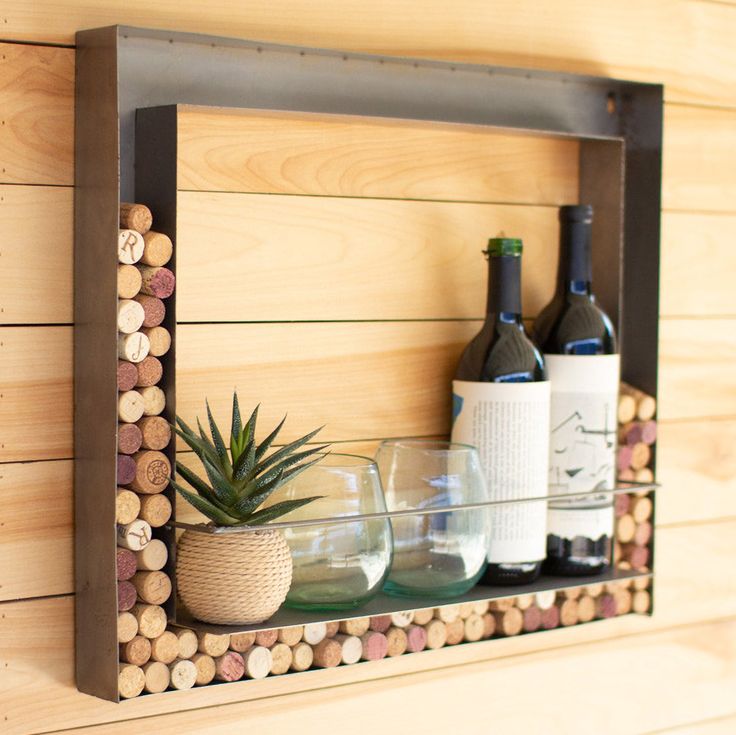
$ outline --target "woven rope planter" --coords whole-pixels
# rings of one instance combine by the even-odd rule
[[[228,625],[254,624],[263,622],[276,612],[285,599],[292,580],[292,560],[288,546],[280,530],[226,534],[215,534],[185,531],[178,542],[176,572],[178,592],[182,601],[192,615],[203,622]]]

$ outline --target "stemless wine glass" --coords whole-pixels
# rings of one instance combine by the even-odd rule
[[[312,610],[321,609],[349,609],[361,605],[380,592],[390,566],[392,554],[392,534],[389,520],[383,518],[288,528],[283,530],[293,558],[292,584],[285,602],[288,607]],[[313,496],[325,496],[290,513],[287,520],[300,520],[344,517],[385,512],[386,506],[377,466],[371,458],[351,454],[330,453],[282,487],[273,501],[289,500]]]
[[[387,593],[398,596],[423,596],[450,597],[462,594],[476,584],[485,569],[489,537],[489,514],[486,508],[452,511],[453,506],[489,500],[477,450],[469,445],[436,440],[405,439],[383,441],[378,450],[376,460],[382,477],[388,510],[448,508],[447,512],[392,518],[394,542],[394,556],[390,572],[384,588]]]

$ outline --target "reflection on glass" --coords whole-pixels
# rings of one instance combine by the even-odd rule
[[[489,514],[484,508],[393,518],[394,556],[390,572],[384,588],[390,594],[401,596],[433,596],[450,597],[462,594],[474,586],[484,571],[489,538]],[[410,509],[447,508],[463,504],[488,501],[487,492],[477,450],[467,445],[436,440],[390,440],[380,444],[376,459],[384,486],[386,501],[389,511]]]

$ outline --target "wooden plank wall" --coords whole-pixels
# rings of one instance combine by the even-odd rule
[[[491,720],[508,732],[732,732],[736,715],[736,584],[732,570],[736,549],[736,391],[731,373],[736,351],[736,298],[731,282],[736,232],[736,45],[736,3],[699,0],[496,2],[430,0],[366,3],[350,0],[222,2],[206,10],[201,3],[105,0],[101,2],[6,0],[0,13],[0,256],[0,731],[12,735],[73,729],[93,735],[146,729],[159,733],[213,733],[249,726],[279,732],[307,732],[360,720],[367,730],[443,732],[457,723],[459,706],[469,732],[485,728]],[[658,508],[658,610],[652,620],[630,618],[540,635],[452,649],[449,658],[415,657],[382,670],[389,680],[349,684],[332,671],[314,676],[314,691],[289,696],[288,683],[252,682],[113,705],[76,693],[73,682],[71,475],[71,257],[73,158],[73,31],[117,22],[364,51],[556,69],[666,83],[661,330],[660,479],[666,484]],[[350,267],[359,231],[369,234],[377,253],[370,277],[389,272],[397,291],[413,260],[433,251],[429,239],[419,247],[410,233],[430,227],[447,246],[454,273],[470,273],[459,254],[462,243],[503,221],[529,231],[530,263],[547,237],[570,154],[532,141],[509,151],[508,163],[546,160],[548,177],[516,173],[520,196],[496,194],[474,155],[462,178],[479,181],[484,194],[453,203],[446,190],[452,175],[391,178],[395,199],[355,199],[379,196],[370,177],[337,177],[344,197],[294,197],[283,186],[334,185],[336,170],[312,169],[308,154],[275,177],[267,159],[255,171],[273,173],[250,189],[248,211],[253,221],[250,245],[269,271],[264,248],[275,231],[297,259],[311,252],[333,262],[335,278]],[[479,281],[445,292],[438,313],[431,278],[411,285],[406,297],[372,304],[371,323],[330,325],[342,338],[334,359],[353,344],[365,345],[366,370],[386,337],[425,357],[412,367],[436,386],[446,364],[470,330]],[[274,343],[284,356],[297,343],[302,370],[312,367],[326,344],[316,323],[299,326],[301,337],[288,339],[288,324],[267,327],[284,338],[276,343],[254,325],[222,324],[223,345],[246,339],[255,359],[273,367]],[[351,411],[373,406],[372,427],[336,416],[335,438],[369,439],[380,435],[387,404],[372,395]],[[194,180],[191,175],[179,186],[211,217],[233,193],[211,194],[222,182]],[[259,295],[270,320],[294,319],[289,302],[268,294],[266,278]],[[305,298],[303,319],[320,319],[324,309],[352,309],[354,297],[331,304]],[[419,131],[396,142],[410,162],[429,153]],[[211,301],[211,313],[186,316],[188,280],[182,281],[181,320],[211,320],[228,305]],[[348,216],[362,228],[330,239],[330,220]],[[194,406],[204,381],[195,371],[181,378]],[[193,349],[206,330],[192,323],[183,334],[183,349]],[[395,424],[402,433],[425,429],[432,418],[423,414],[418,423]],[[369,390],[370,380],[356,368],[351,391]],[[288,205],[305,229],[273,215]],[[191,259],[190,273],[205,280],[217,277]],[[538,300],[526,299],[532,316],[549,286],[541,279]],[[426,708],[427,701],[452,702],[452,709]],[[448,200],[439,223],[435,199]],[[406,244],[406,261],[399,257],[392,243]],[[344,311],[330,319],[366,319]],[[536,693],[534,709],[527,706],[531,682]],[[399,310],[408,322],[385,322]],[[221,247],[230,248],[225,217]],[[294,425],[312,420],[313,406]],[[327,686],[342,683],[339,699]],[[367,278],[366,304],[374,297]]]

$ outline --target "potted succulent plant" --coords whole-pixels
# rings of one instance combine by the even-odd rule
[[[255,440],[258,405],[244,425],[241,419],[237,393],[234,393],[229,451],[207,403],[210,436],[206,432],[197,418],[198,432],[194,431],[177,415],[175,431],[194,452],[202,463],[207,479],[203,479],[180,462],[175,463],[178,474],[192,489],[186,488],[174,479],[172,484],[182,497],[210,520],[211,527],[261,526],[314,500],[319,496],[281,502],[262,507],[275,490],[321,459],[326,445],[300,450],[322,427],[272,452],[268,452],[284,424],[285,417],[259,445]],[[268,619],[284,601],[291,583],[292,562],[288,546],[282,533],[276,529],[263,529],[233,533],[217,533],[186,530],[178,541],[176,574],[178,591],[182,601],[194,617],[205,622],[220,624],[255,624]]]

